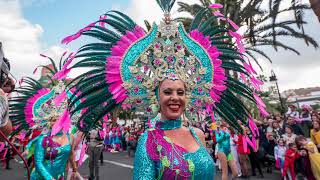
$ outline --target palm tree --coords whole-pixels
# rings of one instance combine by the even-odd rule
[[[309,5],[300,3],[300,0],[292,0],[291,6],[280,10],[281,0],[250,0],[249,2],[245,0],[216,0],[215,2],[223,5],[223,9],[220,10],[224,15],[239,25],[247,27],[243,35],[243,42],[246,48],[246,52],[248,56],[252,57],[261,68],[257,60],[256,55],[261,55],[271,62],[270,57],[259,48],[269,46],[273,47],[276,51],[280,48],[292,51],[299,55],[299,51],[285,43],[288,37],[304,40],[307,45],[311,45],[316,48],[318,48],[318,43],[311,37],[304,32],[304,27],[305,23],[303,14],[304,10],[310,9]],[[199,0],[201,4],[189,4],[181,2],[178,2],[179,7],[178,12],[186,12],[193,16],[195,16],[204,9],[208,9],[209,5],[213,3],[211,0]],[[279,16],[285,13],[289,13],[289,12],[294,14],[294,16],[287,20],[280,20]],[[191,22],[191,18],[181,17],[176,19],[181,21],[188,27]],[[210,10],[206,15],[207,18],[213,17]],[[222,21],[218,22],[214,21],[213,23],[226,23]],[[293,27],[295,24],[297,27]]]

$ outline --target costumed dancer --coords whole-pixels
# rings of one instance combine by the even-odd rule
[[[48,79],[51,81],[47,86],[52,88],[44,87],[41,83],[31,78],[23,78],[21,82],[24,85],[17,89],[18,96],[11,98],[10,103],[13,112],[10,118],[15,126],[20,127],[13,133],[15,134],[24,129],[28,131],[34,131],[41,130],[41,134],[36,137],[28,143],[26,151],[29,158],[34,155],[34,168],[31,174],[31,180],[41,180],[64,179],[67,162],[70,162],[72,169],[72,175],[75,175],[77,170],[77,166],[74,161],[74,154],[71,144],[73,139],[69,132],[72,122],[71,116],[67,107],[68,99],[71,90],[67,90],[64,81],[67,74],[70,70],[68,67],[73,58],[72,53],[65,59],[63,59],[65,52],[60,61],[61,65],[59,71],[51,57],[50,59],[53,65],[53,70],[45,66],[39,66],[49,71]]]
[[[218,144],[218,153],[217,151],[218,159],[220,160],[222,172],[222,180],[227,180],[228,178],[228,164],[231,169],[232,174],[233,178],[236,178],[238,175],[237,168],[235,162],[235,161],[231,152],[230,137],[230,135],[225,124],[221,124],[215,134],[216,136],[216,140]]]
[[[63,39],[62,43],[68,43],[84,35],[97,38],[99,42],[94,42],[83,46],[77,53],[78,58],[77,67],[91,67],[88,72],[76,78],[80,80],[76,88],[83,93],[73,101],[85,98],[84,102],[74,108],[74,111],[84,108],[89,108],[82,117],[90,116],[94,117],[94,121],[85,121],[87,127],[90,127],[106,114],[115,108],[120,106],[124,109],[132,109],[143,113],[149,118],[153,118],[160,113],[160,121],[156,122],[155,127],[147,131],[140,137],[134,160],[134,179],[204,179],[214,179],[214,162],[206,150],[203,131],[195,128],[182,126],[182,113],[197,115],[198,112],[205,113],[213,118],[215,113],[226,121],[236,132],[243,132],[237,121],[239,118],[245,125],[249,125],[252,131],[256,132],[256,127],[250,118],[250,114],[242,101],[243,97],[257,104],[262,113],[266,115],[265,106],[261,99],[256,93],[262,83],[256,79],[254,71],[249,61],[244,55],[245,51],[241,41],[241,36],[235,32],[238,28],[231,20],[225,17],[215,9],[205,8],[200,11],[187,30],[182,24],[171,19],[170,12],[175,0],[164,1],[156,0],[164,12],[164,18],[160,25],[155,24],[146,31],[126,15],[118,11],[110,11],[103,15],[98,21]],[[242,82],[224,71],[231,71],[242,76]],[[211,8],[222,8],[221,4],[213,4]],[[225,28],[225,22],[230,23],[230,30]],[[215,10],[215,17],[211,12]],[[235,40],[235,45],[230,41]]]

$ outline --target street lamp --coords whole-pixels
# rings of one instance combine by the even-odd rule
[[[271,77],[270,75],[269,80],[271,83],[275,83],[276,85],[277,90],[279,98],[281,109],[281,113],[283,116],[284,112],[284,108],[280,92],[278,84],[277,80],[278,81],[276,76],[273,70],[271,70]]]

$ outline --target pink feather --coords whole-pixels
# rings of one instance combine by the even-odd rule
[[[63,92],[58,95],[58,96],[53,99],[54,102],[56,106],[60,106],[61,102],[63,102],[67,97],[67,95],[65,91],[63,91]]]
[[[103,15],[99,17],[101,18],[98,20],[100,20],[99,24],[101,27],[105,27],[105,22],[101,22],[107,18],[107,15]]]
[[[67,133],[71,126],[71,122],[70,115],[68,111],[69,110],[65,110],[61,117],[57,120],[55,124],[53,125],[51,133],[51,136],[54,136],[55,135],[62,130],[65,133]]]
[[[216,4],[212,4],[208,7],[215,9],[223,8],[223,5],[218,3],[214,3]]]
[[[5,146],[5,143],[4,142],[0,142],[0,152],[2,152]]]
[[[239,29],[239,26],[230,19],[228,18],[227,20],[232,27],[237,30]]]
[[[248,152],[247,138],[247,135],[243,135],[242,137],[243,147],[245,153]]]
[[[80,122],[80,127],[83,128],[84,128],[84,124],[82,119]]]

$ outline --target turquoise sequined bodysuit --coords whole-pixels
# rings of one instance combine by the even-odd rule
[[[143,180],[166,179],[181,179],[185,180],[189,179],[214,180],[214,163],[212,158],[209,154],[192,128],[189,129],[191,133],[197,142],[200,146],[198,150],[194,152],[190,153],[185,150],[181,147],[174,144],[170,144],[169,146],[166,146],[166,139],[167,139],[164,135],[163,130],[155,128],[157,129],[150,130],[144,133],[139,140],[134,162],[134,180]],[[156,140],[157,143],[153,144]],[[158,133],[161,136],[157,136]]]
[[[230,138],[230,134],[227,132],[219,130],[220,131],[216,131],[215,136],[216,134],[216,140],[218,144],[218,152],[223,152],[228,158],[228,156],[231,152]]]
[[[50,142],[57,146],[54,146],[52,153],[48,153],[48,148],[43,148],[48,146],[45,145],[45,144],[49,138],[46,136],[41,136],[36,140],[34,156],[35,166],[31,174],[31,180],[52,180],[50,179],[63,180],[64,178],[64,174],[70,153],[71,151],[70,137],[68,134],[68,137],[69,143],[65,145],[62,146],[52,141]]]

